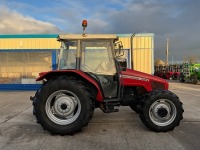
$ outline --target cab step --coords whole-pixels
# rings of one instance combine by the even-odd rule
[[[120,111],[114,107],[118,106],[119,108],[120,104],[119,100],[113,99],[107,99],[109,100],[104,100],[104,102],[100,104],[100,108],[104,113],[108,113],[117,112]]]

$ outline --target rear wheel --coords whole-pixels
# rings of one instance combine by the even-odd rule
[[[173,74],[172,77],[173,80],[177,80],[178,79],[178,75],[177,74]]]
[[[94,107],[92,103],[92,100],[89,93],[87,88],[80,82],[78,82],[74,79],[72,79],[64,77],[61,77],[54,79],[47,82],[41,89],[38,95],[37,96],[37,102],[35,105],[35,109],[36,113],[35,114],[39,122],[42,126],[43,128],[47,130],[53,134],[58,134],[63,135],[68,134],[72,134],[76,132],[81,130],[81,128],[87,125],[91,118],[94,110]]]
[[[141,102],[140,105],[141,105],[140,116],[141,119],[145,126],[154,131],[159,132],[165,132],[171,130],[172,130],[177,126],[178,126],[183,117],[182,115],[184,111],[182,107],[182,104],[179,99],[176,95],[169,91],[159,90],[155,91],[153,91],[147,94]]]
[[[33,115],[36,115],[36,112],[35,107],[38,100],[37,98],[41,88],[41,86],[36,92],[34,97],[33,98],[32,102],[33,108]],[[43,86],[43,85],[42,84],[42,86]]]

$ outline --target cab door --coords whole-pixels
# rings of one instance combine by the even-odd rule
[[[80,70],[87,73],[88,74],[96,80],[100,85],[102,89],[105,98],[117,98],[119,93],[118,90],[119,84],[118,77],[116,77],[118,73],[117,72],[116,65],[114,59],[114,55],[112,51],[113,47],[112,42],[111,40],[84,40],[86,41],[81,41],[81,55],[82,53],[80,64]]]

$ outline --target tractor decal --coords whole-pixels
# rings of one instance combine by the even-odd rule
[[[123,78],[127,78],[132,79],[144,81],[148,82],[150,80],[148,79],[135,76],[123,75],[122,76]]]

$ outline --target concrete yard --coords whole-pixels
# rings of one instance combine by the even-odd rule
[[[118,113],[105,114],[100,110],[96,108],[93,118],[88,126],[81,132],[74,135],[64,136],[52,135],[48,132],[43,130],[40,125],[36,123],[35,116],[32,115],[32,105],[29,96],[34,95],[34,91],[0,92],[0,150],[54,150],[58,149],[69,150],[89,150],[87,149],[96,150],[103,150],[101,149],[110,150],[151,150],[200,150],[200,85],[195,85],[187,83],[179,83],[174,81],[170,81],[170,90],[178,95],[183,103],[184,109],[184,118],[179,126],[173,131],[165,133],[156,133],[148,130],[142,123],[139,118],[139,116],[128,107],[120,107]]]

